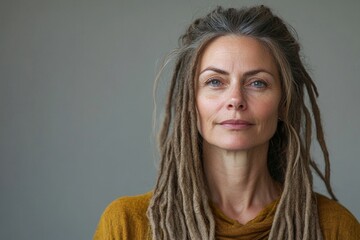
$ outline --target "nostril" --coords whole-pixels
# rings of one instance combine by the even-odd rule
[[[229,102],[227,106],[228,106],[229,109],[233,109],[233,108],[237,110],[239,109],[242,110],[246,109],[246,105],[244,101],[239,99],[233,98],[229,100]]]

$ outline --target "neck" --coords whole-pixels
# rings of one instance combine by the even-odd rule
[[[243,151],[230,151],[219,149],[204,143],[203,152],[204,169],[209,189],[211,200],[227,215],[241,222],[246,222],[254,217],[268,204],[276,199],[280,193],[279,185],[273,180],[269,173],[267,166],[267,155],[268,145],[258,147],[255,149]]]

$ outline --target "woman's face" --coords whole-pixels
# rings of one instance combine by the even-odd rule
[[[275,61],[267,48],[262,45],[258,40],[248,37],[231,35],[217,38],[207,46],[200,60],[199,73],[196,85],[196,105],[198,113],[198,129],[204,140],[204,144],[221,149],[232,150],[248,150],[261,147],[268,147],[268,142],[276,131],[281,93],[281,86]]]

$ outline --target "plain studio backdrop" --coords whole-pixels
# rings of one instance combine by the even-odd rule
[[[332,163],[332,184],[339,199],[356,217],[360,219],[360,161],[359,154],[360,127],[360,69],[360,0],[349,1],[290,1],[286,0],[270,1],[218,1],[162,0],[150,1],[128,0],[1,0],[0,7],[0,229],[1,239],[50,239],[54,240],[73,239],[91,239],[102,211],[113,200],[121,196],[138,194],[151,190],[155,183],[157,162],[152,130],[152,96],[153,80],[162,58],[176,46],[178,37],[195,18],[203,15],[218,5],[239,7],[257,3],[267,4],[297,30],[305,61],[318,87],[320,94],[319,102]],[[314,188],[319,192],[325,192],[322,184],[316,179]],[[323,161],[316,146],[313,154],[317,161]],[[165,89],[165,80],[159,88]]]

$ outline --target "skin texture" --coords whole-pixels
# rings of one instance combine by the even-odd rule
[[[198,113],[198,129],[204,140],[203,145],[204,168],[208,183],[212,200],[228,216],[237,220],[241,223],[245,223],[252,219],[268,204],[277,198],[280,193],[279,185],[271,178],[267,168],[267,154],[269,141],[275,132],[277,125],[281,95],[281,85],[276,64],[270,52],[259,41],[249,37],[230,35],[220,37],[211,42],[206,48],[200,60],[199,71],[196,87],[196,105]]]

